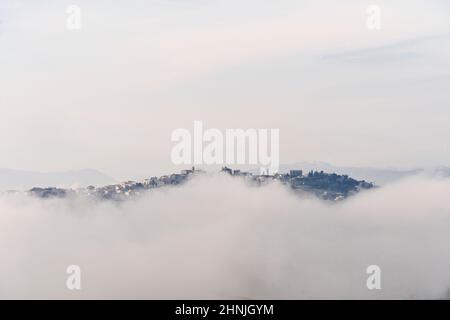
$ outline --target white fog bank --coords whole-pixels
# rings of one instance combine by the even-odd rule
[[[94,298],[244,298],[254,299],[285,298],[291,299],[326,298],[348,299],[353,298],[444,298],[450,285],[450,179],[437,180],[415,178],[360,194],[336,205],[313,199],[299,199],[282,186],[274,185],[261,188],[249,188],[238,179],[218,176],[197,178],[180,187],[157,190],[140,199],[119,205],[108,202],[90,203],[73,200],[45,200],[16,196],[0,197],[0,298],[59,298],[63,299]],[[72,292],[66,288],[66,268],[70,265],[80,265],[82,290]],[[377,264],[381,269],[381,290],[368,290],[366,286],[366,267]]]

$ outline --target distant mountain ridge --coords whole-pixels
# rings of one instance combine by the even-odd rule
[[[253,187],[263,186],[276,181],[289,188],[299,196],[314,195],[323,200],[340,201],[363,190],[374,188],[373,184],[369,182],[356,180],[346,175],[338,175],[334,173],[316,172],[310,172],[304,175],[302,170],[294,170],[285,174],[253,174],[249,172],[223,167],[219,174],[227,174],[233,177],[244,179],[248,186]],[[184,183],[193,177],[202,174],[207,174],[206,171],[195,169],[193,166],[192,169],[182,170],[181,173],[175,173],[158,177],[147,178],[142,181],[128,181],[116,184],[99,187],[90,186],[86,188],[63,188],[51,187],[43,188],[35,187],[23,193],[43,199],[52,198],[81,197],[85,199],[123,201],[140,195],[156,188],[179,185]],[[16,194],[22,191],[8,191],[7,194]]]
[[[105,185],[117,182],[113,178],[99,171],[91,169],[76,170],[60,172],[38,172],[17,170],[0,168],[0,190],[20,190],[29,189],[35,187],[59,187],[63,188],[78,187],[86,187],[90,185]]]
[[[115,184],[117,180],[99,171],[91,169],[76,170],[60,172],[38,172],[8,169],[0,168],[0,190],[27,190],[36,187],[79,188],[90,186],[103,186]],[[287,173],[291,170],[301,169],[306,173],[310,171],[316,171],[333,172],[337,174],[350,176],[358,180],[363,180],[375,183],[377,185],[382,186],[399,180],[417,175],[424,175],[436,177],[450,177],[450,167],[443,166],[429,169],[424,169],[420,168],[408,170],[394,169],[388,169],[365,167],[339,166],[334,165],[324,162],[298,162],[290,164],[281,164],[279,170],[280,173]]]

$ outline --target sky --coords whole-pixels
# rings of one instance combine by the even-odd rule
[[[192,129],[194,120],[200,120],[209,128],[276,128],[280,130],[280,163],[319,160],[341,165],[409,168],[450,164],[450,91],[450,6],[448,1],[310,1],[227,0],[145,1],[28,1],[1,0],[0,12],[0,167],[36,171],[58,171],[91,168],[100,170],[118,179],[163,174],[178,168],[171,161],[171,133],[178,128]],[[66,29],[67,8],[71,3],[81,7],[81,30]],[[374,4],[381,8],[381,30],[369,30],[366,25],[368,6]]]

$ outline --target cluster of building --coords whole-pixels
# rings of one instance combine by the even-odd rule
[[[52,187],[44,188],[34,188],[28,191],[28,194],[42,198],[62,198],[73,195],[74,196],[84,196],[93,197],[101,199],[115,200],[120,201],[125,200],[133,196],[137,196],[151,189],[157,188],[170,185],[177,185],[183,183],[192,175],[204,173],[202,170],[197,170],[193,167],[192,169],[182,171],[178,174],[165,175],[160,177],[153,177],[140,181],[128,181],[117,184],[100,187],[89,186],[85,188],[71,189],[65,189]]]
[[[375,186],[363,180],[359,181],[351,178],[346,175],[340,175],[333,173],[325,173],[322,171],[310,171],[308,174],[304,175],[302,170],[292,170],[288,173],[283,174],[279,173],[273,175],[265,174],[255,174],[232,169],[227,167],[223,167],[221,172],[231,176],[244,178],[250,185],[259,186],[267,184],[273,181],[278,181],[283,184],[288,186],[297,191],[302,191],[314,194],[322,199],[329,200],[340,200],[363,189],[369,189]],[[139,182],[133,181],[129,181],[117,184],[100,187],[90,186],[86,188],[73,189],[47,188],[34,188],[28,191],[28,194],[42,198],[63,198],[72,195],[79,195],[104,199],[121,201],[133,196],[137,196],[151,189],[182,184],[191,177],[206,172],[193,168],[189,170],[184,170],[177,174],[166,175],[159,177],[152,177]]]
[[[227,167],[225,167],[221,170],[233,176],[244,176],[250,183],[258,185],[266,184],[270,181],[276,180],[288,186],[297,191],[303,191],[315,194],[317,197],[327,200],[340,200],[345,198],[352,194],[356,193],[363,189],[370,189],[374,187],[374,185],[364,180],[356,180],[346,175],[339,175],[335,173],[326,173],[322,171],[311,171],[304,175],[302,170],[292,170],[288,173],[277,173],[273,175],[266,174],[256,175],[238,170],[233,170]]]

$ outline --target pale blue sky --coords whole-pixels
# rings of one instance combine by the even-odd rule
[[[44,171],[95,168],[119,178],[163,173],[174,169],[170,160],[170,133],[177,128],[192,128],[193,120],[202,120],[207,127],[228,128],[280,128],[280,160],[285,163],[307,160],[320,160],[343,165],[412,167],[450,164],[450,7],[447,1],[301,1],[203,1],[48,1],[42,2],[5,0],[0,5],[0,167]],[[67,4],[78,4],[82,10],[82,29],[73,33],[65,28]],[[366,28],[366,6],[377,3],[382,10],[381,31],[371,31]]]

